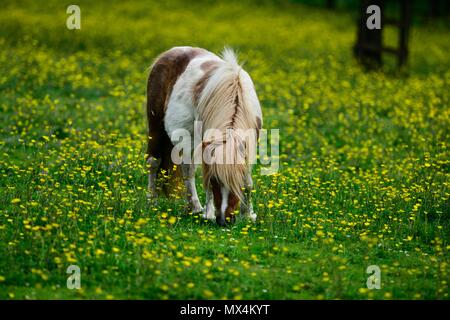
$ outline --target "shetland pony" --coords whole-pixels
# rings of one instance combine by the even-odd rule
[[[192,145],[189,151],[192,155],[199,149],[203,156],[207,153],[212,156],[213,161],[206,162],[202,156],[203,183],[206,194],[206,205],[204,210],[198,198],[195,182],[195,162],[185,161],[180,164],[182,177],[187,191],[187,198],[194,212],[202,212],[205,219],[215,220],[220,226],[234,221],[234,213],[240,202],[240,213],[254,221],[257,215],[253,212],[251,200],[252,181],[251,172],[252,164],[249,160],[256,149],[256,144],[248,143],[247,137],[243,137],[242,132],[250,133],[250,140],[256,141],[262,126],[262,111],[251,78],[238,63],[236,56],[231,49],[225,49],[220,57],[204,49],[189,47],[175,47],[159,55],[152,65],[147,86],[147,115],[149,124],[147,159],[149,169],[148,186],[150,199],[156,196],[156,184],[158,175],[162,169],[169,171],[173,167],[172,150],[179,140],[174,133],[181,128],[194,135],[194,123],[201,123],[202,143],[198,146]],[[207,134],[214,129],[215,134]],[[225,162],[216,160],[227,158]]]

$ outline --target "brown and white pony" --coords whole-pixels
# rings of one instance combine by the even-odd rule
[[[256,140],[262,125],[262,111],[251,78],[238,63],[234,52],[230,49],[225,49],[220,57],[204,49],[189,47],[174,47],[160,55],[152,65],[147,88],[147,112],[149,127],[149,136],[147,158],[149,166],[149,197],[156,197],[157,173],[162,169],[169,171],[173,166],[171,151],[178,141],[173,137],[176,130],[183,129],[194,135],[194,122],[200,121],[202,125],[201,132],[202,139],[201,148],[202,154],[206,150],[217,159],[224,158],[233,160],[224,163],[217,161],[208,162],[202,161],[203,173],[203,184],[206,191],[206,208],[203,209],[198,198],[195,183],[195,166],[193,162],[181,163],[181,171],[186,188],[188,200],[194,212],[204,211],[203,218],[214,220],[221,225],[234,221],[234,212],[241,201],[240,213],[255,221],[256,215],[253,211],[251,200],[252,183],[250,158],[252,152],[256,152],[256,145],[247,143],[246,137],[242,137],[242,131],[253,132],[252,139]],[[207,135],[208,129],[214,129],[221,134]],[[191,150],[192,154],[198,146],[192,146]],[[244,161],[238,161],[239,156],[243,156]]]

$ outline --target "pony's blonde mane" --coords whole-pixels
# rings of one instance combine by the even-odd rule
[[[233,50],[226,47],[222,53],[222,57],[225,63],[219,65],[212,73],[205,85],[198,100],[199,119],[203,121],[203,133],[210,128],[220,130],[222,136],[210,138],[206,137],[203,144],[213,148],[216,157],[222,159],[231,159],[233,164],[225,164],[215,163],[203,165],[203,182],[205,187],[209,187],[212,178],[216,179],[235,194],[241,201],[243,194],[242,190],[245,184],[245,179],[249,169],[248,161],[250,149],[246,148],[244,140],[235,129],[256,129],[256,118],[242,87],[241,73],[242,69]],[[242,156],[246,161],[242,162]]]

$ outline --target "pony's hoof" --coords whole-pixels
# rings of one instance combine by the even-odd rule
[[[200,213],[204,211],[203,207],[198,203],[194,204],[192,204],[191,208],[193,213],[196,214]]]
[[[217,216],[216,218],[215,216],[216,222],[219,226],[224,227],[227,225],[226,221],[224,217]]]
[[[252,222],[256,222],[257,215],[254,213],[252,213],[248,215],[248,217]]]
[[[206,210],[205,209],[203,215],[202,213],[202,218],[206,220],[209,220],[214,221],[216,218],[214,212],[209,211],[209,212]]]
[[[152,193],[148,192],[146,196],[147,197],[147,201],[150,203],[154,203],[156,204],[158,202],[157,199],[158,198],[156,194],[154,193]]]

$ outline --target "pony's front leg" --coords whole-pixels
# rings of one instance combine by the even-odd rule
[[[254,222],[256,221],[256,219],[257,215],[254,213],[251,198],[251,196],[253,188],[253,183],[252,179],[251,174],[248,174],[245,188],[244,189],[244,195],[243,200],[240,206],[240,214]]]
[[[202,216],[205,219],[216,221],[215,211],[214,200],[213,195],[211,190],[207,190],[206,193],[206,204],[204,212]]]
[[[195,182],[195,164],[181,164],[182,171],[184,183],[186,187],[187,193],[187,197],[188,201],[191,206],[193,213],[200,213],[203,209],[198,198]]]

